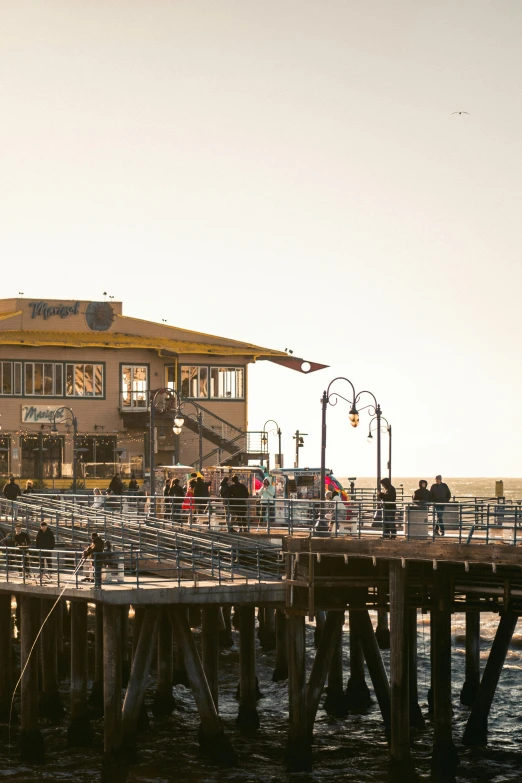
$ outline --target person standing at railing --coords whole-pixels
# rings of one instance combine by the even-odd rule
[[[421,509],[425,509],[427,505],[431,500],[431,496],[430,492],[427,488],[427,480],[419,480],[419,488],[414,492],[413,497],[413,502]]]
[[[189,481],[189,482],[182,506],[182,511],[187,513],[191,519],[194,509],[194,490],[196,482],[196,478]]]
[[[163,490],[164,502],[163,519],[170,519],[172,512],[172,502],[170,499],[171,482],[171,478],[166,478],[164,483]]]
[[[257,492],[257,496],[260,500],[261,504],[261,511],[260,516],[268,525],[274,516],[274,510],[275,488],[268,478],[265,478],[261,487]]]
[[[40,525],[40,528],[36,536],[35,543],[35,548],[42,550],[54,550],[55,546],[55,538],[53,532],[48,526],[47,522],[43,520]],[[51,567],[52,563],[49,553],[41,556],[40,561],[43,575],[47,576],[47,578],[50,578]]]
[[[170,495],[172,499],[172,521],[175,523],[180,523],[181,519],[181,512],[183,501],[185,494],[182,487],[181,487],[179,479],[175,479],[171,480]]]
[[[27,577],[30,573],[30,562],[26,550],[30,547],[31,543],[29,534],[25,531],[23,531],[21,523],[15,523],[15,533],[6,537],[2,543],[7,546],[15,546],[21,549],[22,551],[20,559],[19,573],[22,577],[24,572]]]
[[[86,562],[92,561],[92,569],[89,574],[94,574],[94,578],[88,574],[81,580],[90,582],[94,581],[94,587],[97,588],[101,586],[101,573],[102,559],[100,556],[104,550],[104,542],[97,532],[93,532],[91,535],[91,543],[83,552],[83,556]]]
[[[435,484],[432,485],[430,489],[430,499],[435,505],[435,509],[437,516],[437,523],[435,527],[435,532],[442,536],[445,535],[443,518],[445,506],[451,499],[451,492],[447,484],[442,481],[442,477],[440,474],[435,477]]]
[[[387,538],[396,539],[396,527],[395,523],[396,509],[396,491],[388,477],[383,477],[380,482],[382,488],[378,495],[379,499],[383,504],[383,538]]]
[[[136,479],[134,472],[132,472],[131,475],[128,487],[129,492],[138,492],[139,488],[139,485]]]
[[[32,494],[34,490],[33,487],[33,483],[30,479],[26,482],[26,486],[22,494]]]
[[[209,483],[204,481],[200,474],[196,479],[194,490],[195,505],[197,513],[203,513],[208,504],[209,492]]]
[[[109,485],[108,490],[111,494],[118,495],[122,495],[123,491],[123,483],[120,475],[117,473],[115,473]]]

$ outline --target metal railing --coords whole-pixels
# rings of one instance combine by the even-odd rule
[[[193,498],[189,508],[183,508],[184,500],[160,496],[156,497],[156,517],[150,517],[151,499],[144,496],[109,496],[106,507],[97,508],[89,504],[89,496],[32,496],[17,502],[0,500],[0,523],[3,516],[11,527],[16,517],[29,525],[37,526],[44,515],[62,536],[67,529],[71,541],[86,540],[91,531],[95,529],[112,538],[124,547],[138,544],[168,549],[172,544],[171,536],[175,533],[204,534],[215,540],[230,541],[233,536],[244,547],[249,545],[244,533],[275,538],[290,534],[302,534],[322,536],[347,536],[359,538],[400,538],[410,540],[434,539],[443,532],[447,539],[468,542],[518,544],[521,539],[522,505],[517,503],[453,502],[446,504],[428,504],[424,507],[398,501],[396,510],[386,508],[378,501],[345,502],[287,499],[261,500],[255,498],[239,501],[216,498]],[[160,541],[149,542],[156,534]]]

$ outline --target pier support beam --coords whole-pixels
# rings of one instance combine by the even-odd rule
[[[123,751],[122,736],[121,670],[122,666],[121,655],[122,649],[121,636],[121,623],[122,617],[121,606],[105,604],[103,608],[103,636],[104,644],[103,655],[104,677],[104,752],[102,762],[102,783],[120,783],[126,780],[128,769],[126,755]]]
[[[355,610],[349,610],[349,623],[350,629],[349,638],[350,660],[350,676],[347,683],[346,691],[347,707],[350,712],[357,714],[363,714],[368,710],[372,703],[370,692],[365,679],[364,661],[364,657],[361,645],[360,638],[354,617]]]
[[[130,674],[130,668],[131,664],[130,660],[129,639],[129,612],[130,606],[128,605],[121,606],[122,618],[122,686],[124,689],[127,685]]]
[[[466,706],[472,706],[475,700],[480,684],[480,612],[476,610],[466,611],[465,652],[465,681],[460,696],[460,703]]]
[[[425,721],[420,707],[418,701],[418,664],[417,645],[418,641],[417,634],[417,608],[409,608],[408,613],[409,657],[409,700],[410,704],[409,713],[410,728],[421,729],[425,729]]]
[[[318,610],[316,613],[314,635],[314,645],[316,649],[319,645],[323,628],[326,620],[326,612],[323,610]]]
[[[170,606],[168,612],[176,637],[183,652],[187,674],[201,720],[199,735],[200,746],[205,752],[221,763],[230,766],[237,762],[236,755],[228,739],[223,730],[203,669],[188,622],[186,611],[182,608],[177,606]]]
[[[452,772],[458,763],[458,757],[452,738],[451,666],[451,619],[453,596],[453,586],[450,573],[440,562],[434,576],[431,611],[431,642],[432,682],[434,713],[434,728],[432,762],[432,768],[438,772]]]
[[[232,647],[234,644],[234,640],[232,636],[231,610],[231,606],[223,606],[221,609],[223,624],[223,626],[219,633],[219,642],[221,647],[228,648]]]
[[[287,633],[287,623],[284,611],[277,608],[275,618],[276,645],[275,668],[272,677],[272,682],[278,682],[286,680],[288,676]]]
[[[84,747],[92,745],[92,731],[87,709],[87,603],[83,601],[72,601],[70,614],[71,620],[71,698],[70,721],[67,732],[68,747]]]
[[[11,595],[2,593],[0,596],[0,723],[9,723],[11,700],[13,687],[12,668],[12,642],[11,619]]]
[[[257,696],[256,677],[255,632],[255,607],[241,606],[239,610],[240,620],[240,674],[239,697],[239,710],[236,723],[241,729],[247,731],[259,728],[259,718],[256,707]]]
[[[276,648],[276,638],[275,615],[276,610],[270,607],[264,607],[264,622],[263,633],[261,643],[262,648],[265,652],[272,651]]]
[[[305,635],[305,617],[298,615],[290,615],[287,620],[288,642],[288,657],[289,673],[288,688],[289,710],[289,731],[286,755],[288,771],[295,772],[310,771],[312,767],[312,759],[311,748],[308,738],[307,706],[306,695],[306,658]]]
[[[41,693],[39,703],[39,713],[41,718],[46,720],[53,724],[57,724],[62,720],[64,711],[58,687],[57,652],[56,621],[58,606],[53,609],[55,599],[40,599],[40,624],[41,628],[40,643],[41,671],[42,675],[41,684]]]
[[[217,713],[219,712],[218,699],[219,659],[219,619],[220,610],[219,606],[213,605],[207,605],[202,607],[202,631],[201,638],[202,660],[203,667]]]
[[[391,631],[390,640],[391,743],[390,748],[392,761],[401,765],[410,763],[410,728],[409,713],[410,709],[409,688],[409,650],[407,593],[407,568],[403,568],[400,560],[390,560],[389,567],[390,620]]]
[[[338,650],[342,648],[341,636],[344,622],[344,611],[328,611],[321,636],[321,640],[315,657],[306,691],[307,724],[308,728],[307,742],[310,744],[312,740],[313,728],[320,699],[324,686],[327,674],[329,678],[332,670],[332,663],[338,655]],[[341,691],[342,689],[342,678],[341,680]]]
[[[173,671],[172,684],[176,685],[180,684],[190,688],[190,686],[186,671],[183,650],[179,641],[176,636],[176,633],[173,627],[172,633],[173,635]],[[179,611],[187,611],[185,608]],[[221,614],[220,610],[220,619],[222,619]],[[188,617],[188,611],[187,613],[187,619]]]
[[[374,690],[382,715],[386,736],[390,736],[390,687],[386,671],[369,613],[366,609],[353,612],[364,655]]]
[[[122,715],[122,727],[123,743],[131,759],[135,759],[137,733],[143,712],[145,691],[148,683],[150,669],[157,641],[158,631],[158,610],[154,608],[148,608],[140,614],[140,632],[135,644],[132,665],[124,700]]]
[[[164,608],[160,613],[158,624],[157,665],[157,683],[152,705],[152,712],[155,717],[166,717],[171,715],[175,706],[175,702],[172,691],[173,683],[173,638],[172,629],[167,612]]]
[[[517,616],[509,610],[502,614],[486,665],[479,689],[470,714],[463,737],[463,744],[468,745],[487,745],[488,717],[495,692],[517,622]]]
[[[21,595],[16,598],[20,603],[21,642],[20,651],[20,659],[21,669],[24,673],[21,680],[21,709],[20,750],[21,760],[28,763],[40,763],[44,761],[45,750],[43,738],[38,725],[38,654],[36,648],[32,650],[40,625],[40,601],[27,595]]]
[[[344,689],[343,664],[343,636],[344,612],[339,612],[340,616],[336,622],[337,632],[337,638],[332,639],[333,648],[328,673],[328,682],[327,693],[324,704],[324,709],[329,716],[340,718],[344,718],[348,715],[347,701]],[[321,637],[325,634],[326,622]],[[326,621],[332,613],[328,611]],[[321,648],[321,641],[318,650],[318,655]]]

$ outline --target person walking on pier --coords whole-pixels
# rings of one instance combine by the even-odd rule
[[[435,478],[436,483],[431,486],[430,491],[430,499],[435,505],[435,509],[437,516],[437,522],[434,531],[443,537],[445,533],[443,519],[445,504],[449,503],[451,496],[451,492],[447,484],[442,481],[442,477],[439,473]]]
[[[238,476],[236,475],[232,477],[232,483],[229,494],[231,514],[237,521],[238,528],[243,529],[248,526],[245,520],[247,513],[247,499],[249,498],[250,494],[246,485],[240,482]]]
[[[427,480],[419,480],[419,488],[414,492],[413,496],[413,500],[416,505],[421,509],[425,509],[430,501],[431,500],[431,496],[430,492],[427,488]]]
[[[383,503],[383,538],[387,538],[396,539],[396,534],[395,516],[396,514],[396,491],[389,478],[385,477],[381,479],[381,490],[378,497]]]
[[[54,550],[55,546],[55,538],[53,532],[48,526],[47,522],[43,520],[40,525],[40,529],[36,535],[35,548],[42,550]],[[40,566],[42,570],[42,574],[49,578],[51,575],[51,557],[46,551],[46,554],[40,556]]]
[[[202,476],[200,474],[196,479],[194,490],[195,505],[197,513],[204,513],[205,508],[208,504],[209,492],[209,484],[203,480]]]
[[[11,476],[8,483],[4,484],[3,491],[4,497],[12,502],[12,519],[16,521],[18,514],[18,507],[13,504],[21,496],[22,492],[20,487],[15,481],[14,476]]]
[[[181,487],[179,479],[171,479],[170,496],[172,499],[172,521],[175,523],[181,523],[181,508],[185,494],[182,487]]]
[[[15,523],[15,532],[4,539],[3,543],[8,546],[16,546],[22,550],[19,561],[19,575],[21,576],[25,575],[30,576],[30,561],[26,551],[30,546],[31,542],[29,534],[25,531],[23,531],[21,523]]]

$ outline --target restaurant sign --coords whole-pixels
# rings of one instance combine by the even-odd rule
[[[61,406],[22,405],[22,423],[44,423],[42,422],[53,423],[54,420],[58,423],[62,422],[67,416],[67,411]]]
[[[39,316],[42,316],[46,321],[49,317],[57,315],[62,318],[66,318],[70,315],[75,315],[79,314],[80,303],[79,301],[74,304],[69,306],[61,304],[54,305],[50,305],[46,302],[41,301],[37,302],[30,302],[28,307],[32,308],[31,318],[34,319]]]

